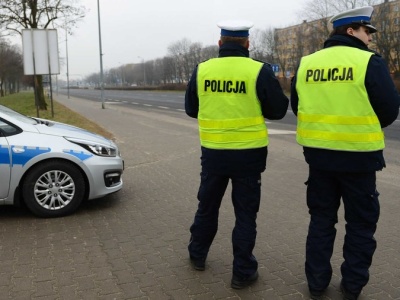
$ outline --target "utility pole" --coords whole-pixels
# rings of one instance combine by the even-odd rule
[[[103,57],[102,48],[101,35],[100,8],[99,0],[97,0],[98,12],[98,23],[99,39],[99,43],[100,69],[100,83],[101,95],[102,109],[106,108],[105,107],[104,100],[104,83],[103,66],[102,55]]]

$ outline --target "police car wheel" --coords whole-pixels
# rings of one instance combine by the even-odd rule
[[[24,180],[22,187],[22,192],[25,203],[29,210],[35,215],[41,217],[58,217],[70,214],[78,208],[82,201],[85,195],[85,181],[81,172],[72,164],[64,161],[52,160],[37,165],[29,171]]]

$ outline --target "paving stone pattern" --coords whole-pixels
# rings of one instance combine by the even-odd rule
[[[24,208],[0,207],[0,299],[108,299],[309,299],[304,272],[304,246],[308,223],[308,214],[305,202],[305,184],[308,170],[303,158],[301,148],[296,145],[294,135],[272,135],[267,170],[263,175],[262,190],[262,202],[258,219],[258,236],[255,252],[259,262],[260,279],[252,286],[239,291],[230,288],[232,261],[231,233],[234,222],[229,187],[221,208],[219,230],[211,249],[204,272],[194,271],[189,264],[187,248],[190,227],[197,204],[196,196],[199,182],[200,155],[196,120],[186,117],[183,112],[167,113],[128,108],[122,104],[109,104],[102,110],[99,103],[58,95],[57,100],[103,126],[113,133],[125,159],[124,188],[118,193],[83,204],[74,215],[56,219],[40,219],[33,216]],[[370,272],[372,278],[359,299],[400,299],[399,213],[400,209],[398,176],[400,169],[396,154],[399,145],[393,141],[388,152],[394,161],[378,178],[378,186],[381,193],[381,218],[376,236],[378,247]],[[343,213],[341,210],[333,261],[334,275],[324,299],[342,299],[339,291],[341,255],[344,231]]]

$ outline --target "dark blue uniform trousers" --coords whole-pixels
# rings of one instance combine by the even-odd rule
[[[248,277],[257,271],[258,265],[257,261],[253,254],[256,238],[256,219],[260,204],[261,182],[261,174],[257,174],[252,176],[232,176],[215,174],[203,170],[201,174],[201,181],[198,193],[198,208],[192,226],[190,227],[191,237],[188,248],[191,259],[206,259],[211,245],[218,229],[218,221],[220,205],[230,179],[232,182],[232,199],[236,220],[232,235],[233,254],[234,258],[233,263],[233,274],[242,277]]]
[[[337,212],[342,198],[344,206],[346,226],[345,224],[346,233],[343,248],[344,261],[341,266],[342,283],[347,290],[358,295],[369,280],[369,269],[376,246],[374,235],[379,217],[380,209],[376,187],[376,172],[351,173],[343,172],[322,171],[310,167],[309,178],[307,183],[307,203],[311,217],[306,245],[306,257],[305,270],[308,282],[309,288],[315,290],[323,290],[329,285],[332,274],[332,268],[330,262],[333,250],[336,233],[335,225],[338,221]]]

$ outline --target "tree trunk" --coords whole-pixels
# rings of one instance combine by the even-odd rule
[[[47,110],[47,104],[45,100],[45,97],[43,87],[43,79],[42,75],[36,75],[35,78],[35,87],[37,95],[37,106],[38,106],[40,110]]]

